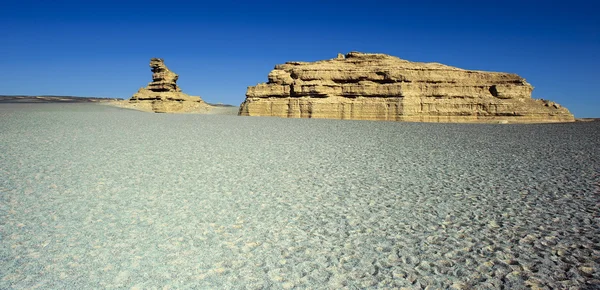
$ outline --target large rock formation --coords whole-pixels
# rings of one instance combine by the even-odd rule
[[[289,62],[275,67],[268,76],[268,83],[259,84],[248,88],[245,101],[240,105],[239,116],[267,116],[313,118],[442,122],[570,122],[575,119],[568,110],[553,102],[531,99],[532,86],[516,74],[466,70],[436,63],[416,63],[383,54],[371,54],[352,52],[345,55],[340,54],[335,59],[313,62]]]
[[[175,113],[198,112],[203,112],[208,110],[212,107],[205,103],[200,97],[190,96],[182,92],[176,83],[178,79],[178,75],[168,69],[164,63],[163,59],[155,58],[151,58],[150,65],[152,72],[152,80],[146,88],[142,88],[130,98],[127,104],[123,104],[123,106],[146,111],[153,111],[159,113]]]

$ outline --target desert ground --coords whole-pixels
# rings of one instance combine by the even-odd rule
[[[103,288],[154,289],[185,288],[228,289],[348,288],[421,289],[600,289],[600,121],[557,124],[447,124],[241,117],[229,114],[155,114],[89,103],[34,104],[0,103],[0,289],[78,289]]]

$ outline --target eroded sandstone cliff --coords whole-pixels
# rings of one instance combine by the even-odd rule
[[[532,86],[516,74],[466,70],[441,64],[411,62],[387,55],[351,52],[333,59],[314,62],[289,62],[277,66],[268,74],[268,82],[247,88],[246,99],[240,106],[239,116],[271,116],[301,118],[318,118],[442,122],[569,122],[574,121],[573,115],[565,108],[553,102],[531,99]]]
[[[176,83],[178,79],[178,75],[168,69],[163,60],[158,58],[151,58],[150,65],[152,73],[152,80],[146,88],[140,88],[138,92],[133,95],[128,101],[120,105],[122,106],[147,111],[151,111],[159,113],[176,113],[203,112],[210,110],[211,106],[204,102],[200,97],[194,96],[190,96],[182,92]]]

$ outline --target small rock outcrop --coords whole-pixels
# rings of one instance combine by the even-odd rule
[[[194,96],[190,96],[182,92],[176,83],[178,79],[178,75],[168,69],[163,60],[159,58],[153,58],[149,61],[152,73],[152,80],[146,88],[140,88],[129,100],[127,105],[132,108],[147,111],[151,111],[159,113],[178,113],[201,112],[209,110],[211,106],[204,102],[200,97]]]
[[[352,52],[345,55],[339,54],[335,59],[313,62],[289,62],[277,66],[268,74],[268,82],[248,87],[245,101],[240,105],[239,116],[272,116],[296,118],[318,118],[439,122],[490,122],[513,123],[556,122],[571,122],[575,119],[567,109],[553,102],[531,99],[532,86],[516,74],[467,70],[436,63],[424,63],[412,62],[388,55]]]

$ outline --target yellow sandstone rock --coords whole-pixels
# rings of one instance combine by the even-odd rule
[[[168,69],[164,63],[163,59],[156,58],[152,58],[150,62],[150,66],[153,73],[152,77],[153,81],[149,83],[146,88],[140,88],[138,92],[133,95],[129,100],[119,102],[118,106],[146,111],[152,111],[158,113],[181,113],[204,112],[210,110],[212,106],[204,102],[200,97],[194,96],[190,96],[182,92],[175,82],[178,80],[178,75]]]
[[[556,122],[571,122],[575,119],[567,109],[553,102],[530,98],[533,87],[522,78],[515,74],[466,70],[436,63],[425,63],[411,62],[387,55],[352,52],[329,60],[313,62],[289,62],[277,66],[268,74],[268,82],[247,88],[246,99],[240,106],[239,116],[272,116],[292,118],[317,118],[438,122],[484,122],[507,123]]]

